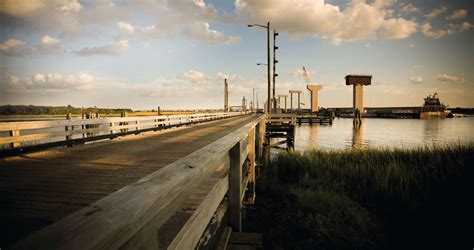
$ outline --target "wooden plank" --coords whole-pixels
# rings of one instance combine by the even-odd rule
[[[232,232],[232,228],[230,227],[225,227],[223,231],[219,242],[217,248],[217,250],[226,250],[228,245],[229,240]]]
[[[153,220],[154,226],[159,227],[172,215],[181,204],[180,199],[185,196],[193,186],[188,183],[197,183],[209,176],[218,164],[228,157],[229,150],[247,135],[249,129],[253,127],[262,118],[259,117],[237,130],[201,149],[143,178],[138,181],[119,190],[110,195],[31,235],[13,247],[19,249],[29,248],[44,249],[55,249],[59,248],[68,249],[117,248],[121,247],[148,223]],[[38,241],[44,244],[37,245]]]
[[[246,233],[232,232],[231,236],[230,234],[229,244],[242,245],[252,245],[256,247],[263,247],[263,238],[261,233]]]
[[[228,175],[216,183],[207,195],[205,199],[200,204],[187,222],[181,229],[174,239],[168,247],[168,249],[194,249],[201,237],[208,224],[222,200],[227,192],[229,185],[229,180]]]
[[[229,213],[229,223],[232,227],[234,231],[240,232],[242,228],[242,213],[241,215],[242,205],[241,201],[242,193],[242,187],[241,189],[242,181],[242,164],[241,154],[242,156],[241,147],[241,142],[239,141],[229,152],[230,159],[229,174],[229,200],[230,204]]]

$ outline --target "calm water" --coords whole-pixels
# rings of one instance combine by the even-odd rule
[[[356,148],[379,147],[413,147],[436,144],[474,144],[474,117],[467,117],[465,118],[441,119],[426,120],[416,119],[383,119],[375,118],[363,119],[362,126],[358,129],[353,129],[352,119],[345,118],[335,119],[332,126],[315,124],[311,125],[306,124],[297,126],[295,137],[295,150],[301,150],[312,148],[320,148],[324,149],[333,148]]]

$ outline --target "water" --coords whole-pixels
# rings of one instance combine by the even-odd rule
[[[362,126],[358,129],[353,129],[352,119],[345,118],[335,119],[332,126],[315,124],[311,125],[305,124],[297,126],[295,133],[295,150],[301,150],[313,148],[324,149],[363,148],[389,147],[402,148],[406,148],[437,144],[437,145],[454,144],[474,144],[474,117],[467,117],[463,118],[443,119],[391,119],[373,118],[363,119]]]

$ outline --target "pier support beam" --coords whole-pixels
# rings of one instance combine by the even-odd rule
[[[358,111],[362,113],[364,112],[363,93],[363,86],[366,85],[371,85],[371,81],[372,77],[371,75],[347,75],[345,78],[346,81],[346,85],[353,85],[353,111],[355,115],[357,109]]]
[[[311,95],[311,104],[310,109],[311,107],[311,113],[320,111],[319,110],[318,95],[318,94],[321,89],[322,89],[322,85],[307,85],[307,89],[310,91]]]
[[[293,106],[292,94],[294,93],[298,95],[298,112],[300,112],[300,104],[301,104],[300,100],[300,96],[302,91],[300,90],[290,90],[289,93],[290,91],[291,99],[291,104],[290,102],[291,109],[293,112],[293,108],[292,104]]]

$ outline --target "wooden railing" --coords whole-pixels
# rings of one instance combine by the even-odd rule
[[[266,122],[269,123],[273,124],[277,123],[296,124],[296,114],[285,114],[279,113],[281,114],[267,114],[266,117]]]
[[[44,147],[52,146],[69,145],[95,140],[108,139],[128,134],[136,134],[147,131],[171,127],[224,118],[244,114],[237,112],[231,112],[229,113],[214,113],[183,115],[177,115],[133,117],[98,118],[92,119],[71,119],[47,121],[5,122],[0,122],[0,156],[2,151],[18,151],[40,145]]]
[[[160,248],[177,249],[193,249],[199,241],[212,217],[228,192],[229,225],[236,231],[240,231],[242,226],[242,211],[244,202],[251,202],[255,197],[255,159],[262,146],[265,128],[264,116],[256,116],[254,120],[228,135],[197,151],[123,188],[47,227],[29,236],[18,243],[13,249],[156,249]],[[165,246],[161,245],[159,230],[165,223],[182,205],[196,187],[210,178],[216,170],[223,168],[228,173],[218,180],[207,195],[171,242]]]

